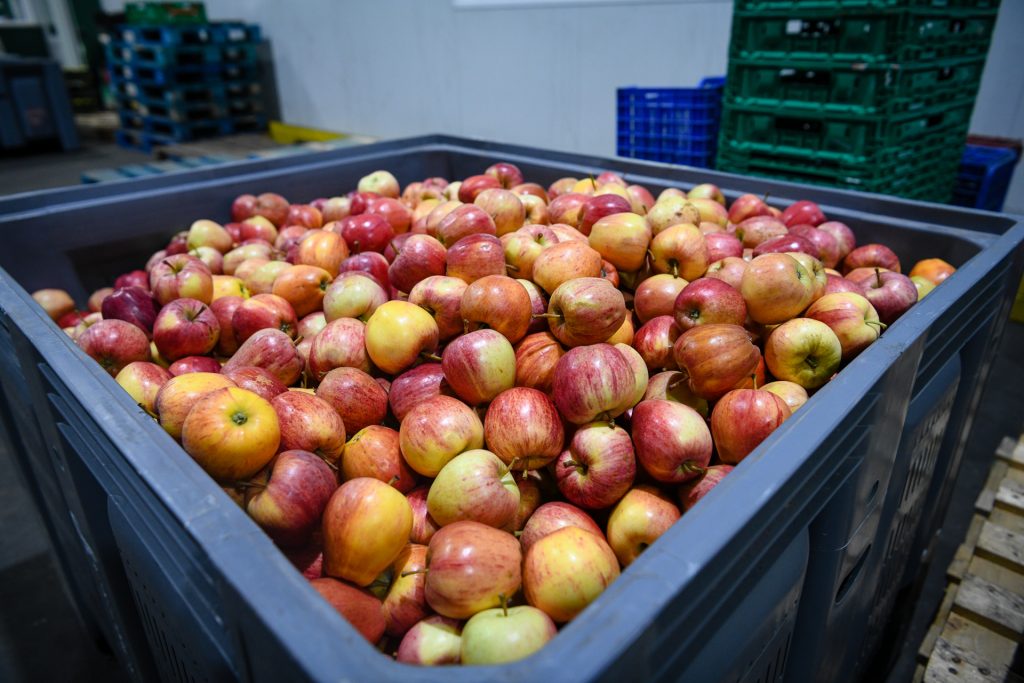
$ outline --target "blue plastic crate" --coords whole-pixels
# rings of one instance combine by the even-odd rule
[[[209,24],[185,25],[124,25],[113,29],[113,38],[121,42],[154,45],[195,45],[227,43],[258,42],[262,36],[258,25],[235,22],[218,22]]]
[[[705,78],[696,88],[620,88],[617,93],[617,152],[619,156],[711,168],[714,164],[724,84],[724,77]]]
[[[1001,211],[1018,159],[1015,151],[1011,149],[971,145],[966,145],[960,165],[953,200],[956,205],[993,211]]]

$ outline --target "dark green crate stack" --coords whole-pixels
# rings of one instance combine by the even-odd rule
[[[950,201],[998,9],[998,0],[737,0],[734,13],[729,69],[725,89],[717,166],[721,170],[939,202]]]

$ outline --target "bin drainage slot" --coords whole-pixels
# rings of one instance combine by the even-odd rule
[[[880,481],[876,480],[867,496],[866,505],[872,504],[878,492]]]
[[[871,550],[871,545],[868,545],[854,566],[843,580],[836,594],[834,602],[837,604],[841,602],[854,584],[860,573]]]

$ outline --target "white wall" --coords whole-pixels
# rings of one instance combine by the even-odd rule
[[[206,0],[209,16],[215,20],[238,19],[259,22],[272,43],[283,117],[289,122],[386,138],[440,132],[555,149],[613,155],[615,150],[615,88],[622,86],[694,86],[703,76],[725,74],[733,3],[725,0]],[[1024,0],[1004,0],[972,122],[972,132],[1024,139],[1024,83],[1019,64],[1019,37],[1024,31]],[[1024,213],[1024,173],[1017,172],[1006,210]],[[121,9],[124,0],[102,0],[105,9]]]

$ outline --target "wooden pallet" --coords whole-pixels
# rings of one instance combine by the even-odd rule
[[[914,680],[938,683],[1017,681],[1024,680],[1011,669],[1019,645],[1024,639],[1024,435],[1018,440],[1004,439],[996,453],[996,458],[987,481],[975,504],[975,513],[965,539],[958,549],[947,570],[948,588],[932,625],[918,651],[919,664]]]

